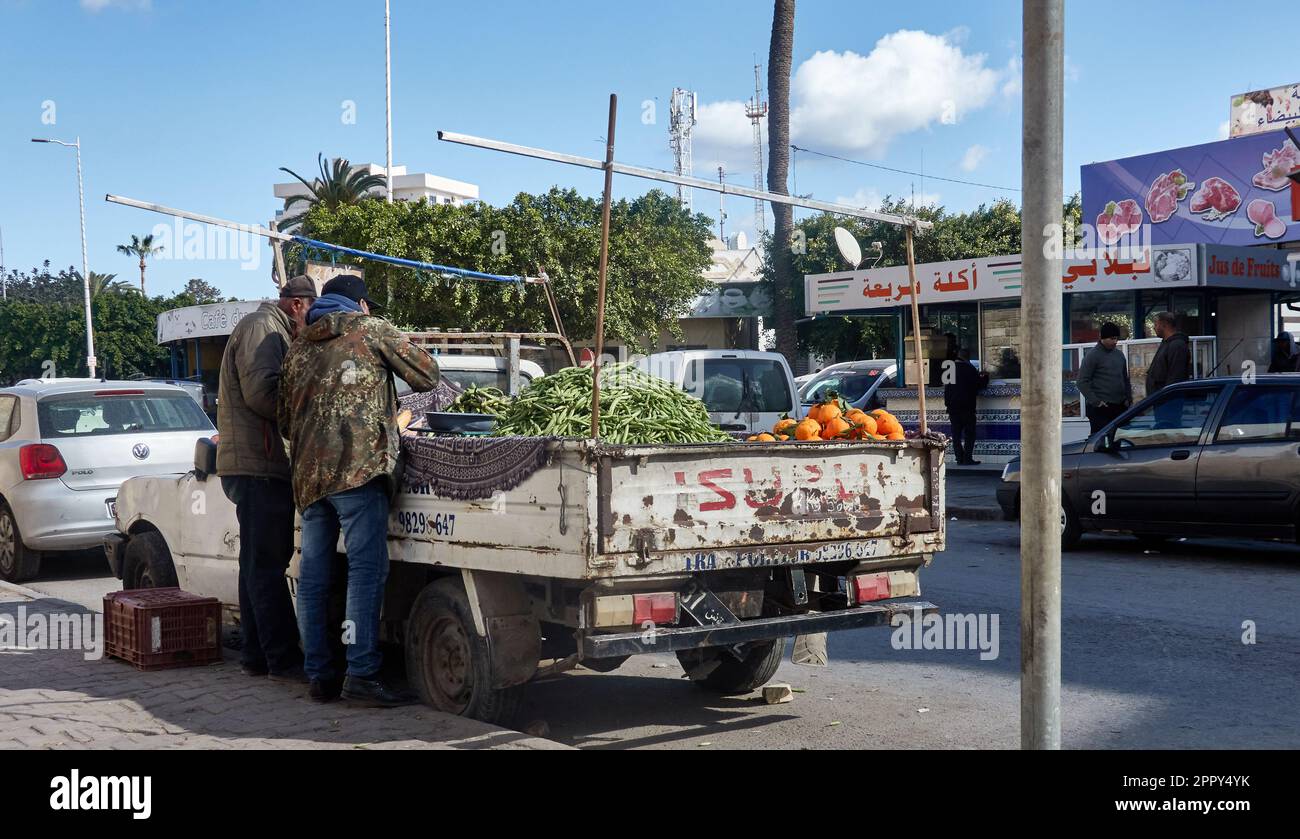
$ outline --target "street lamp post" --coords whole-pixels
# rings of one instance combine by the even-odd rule
[[[86,334],[87,356],[86,361],[90,378],[96,378],[97,363],[94,347],[93,327],[86,236],[84,202],[84,191],[79,136],[71,143],[50,139],[33,138],[32,142],[54,144],[74,148],[76,153],[80,216],[81,245],[83,269],[82,273]]]

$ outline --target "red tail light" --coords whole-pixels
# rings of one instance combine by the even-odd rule
[[[32,444],[23,446],[19,450],[20,470],[25,480],[57,478],[64,474],[67,470],[66,464],[57,448],[48,444]]]
[[[853,576],[855,592],[855,599],[858,604],[891,598],[891,589],[888,572],[883,573],[865,574]]]
[[[634,621],[636,625],[642,625],[647,621],[660,625],[666,625],[675,623],[677,619],[677,609],[676,594],[670,593],[638,594],[633,596],[634,614]]]

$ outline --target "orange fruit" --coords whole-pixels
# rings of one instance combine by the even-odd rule
[[[821,424],[811,417],[803,420],[796,425],[795,432],[795,437],[797,440],[804,441],[820,439],[821,429]]]
[[[798,421],[789,417],[788,415],[783,415],[775,424],[772,430],[773,434],[778,436],[784,434],[790,434],[798,423]]]
[[[904,432],[900,429],[900,430],[890,432],[886,437],[889,440],[906,440]]]
[[[761,433],[755,436],[755,440],[759,442],[775,442],[776,438],[772,434],[766,433]]]
[[[838,415],[836,415],[828,421],[823,424],[821,434],[822,439],[827,440],[842,438],[846,437],[848,432],[852,430],[853,426],[849,421]]]

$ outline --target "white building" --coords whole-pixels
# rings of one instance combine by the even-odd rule
[[[479,189],[477,185],[426,173],[408,174],[405,166],[393,166],[393,199],[401,201],[417,201],[423,198],[434,204],[451,204],[456,206],[479,199]],[[277,220],[283,216],[283,201],[295,196],[308,196],[309,192],[299,181],[275,184],[273,188],[275,197],[281,201],[281,209],[277,210]],[[354,166],[353,170],[383,176],[387,169],[382,165],[371,163]],[[368,193],[383,198],[384,188],[380,187],[372,190]],[[294,212],[300,211],[296,206]]]
[[[759,248],[749,246],[746,235],[740,232],[730,235],[725,243],[717,238],[707,241],[712,253],[710,266],[704,270],[704,276],[715,285],[693,302],[689,313],[679,320],[684,339],[677,339],[666,331],[660,334],[656,350],[681,349],[759,349],[762,317],[771,313],[771,298],[759,283],[762,258]]]

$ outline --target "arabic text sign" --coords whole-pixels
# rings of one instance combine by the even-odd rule
[[[719,283],[694,300],[687,318],[738,318],[771,316],[772,310],[772,300],[765,286],[757,282],[736,282],[732,283]]]
[[[1287,175],[1300,168],[1300,152],[1283,131],[1271,131],[1222,141],[1081,166],[1082,222],[1095,227],[1101,245],[1107,246],[1138,229],[1148,229],[1150,244],[1196,243],[1250,246],[1300,239],[1297,200],[1300,195]]]
[[[1141,259],[1125,259],[1104,254],[1095,258],[1063,260],[1062,292],[1110,291],[1180,285],[1196,285],[1198,281],[1196,248],[1192,244],[1144,249]],[[1021,260],[1019,254],[923,264],[916,267],[919,290],[918,303],[925,304],[1015,298],[1020,296],[1022,287]],[[805,308],[807,314],[815,314],[889,307],[909,304],[911,292],[907,266],[892,267],[805,276]]]
[[[1274,130],[1278,128],[1300,124],[1300,83],[1285,86],[1249,92],[1232,97],[1230,112],[1230,138]]]

